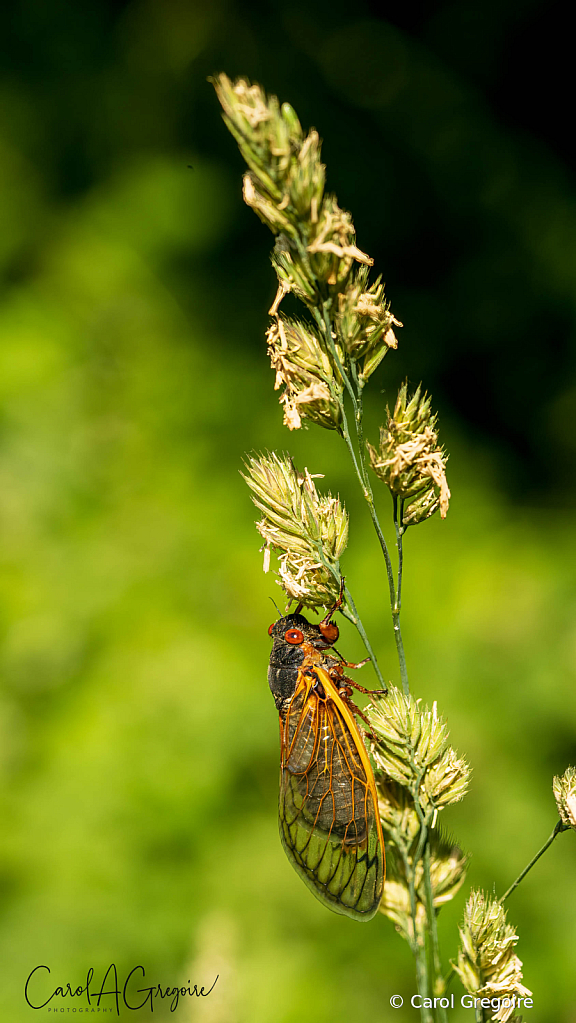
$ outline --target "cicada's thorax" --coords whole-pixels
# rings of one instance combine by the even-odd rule
[[[337,640],[338,631],[334,625],[335,634],[334,639],[323,634],[318,626],[311,623],[301,615],[293,614],[279,619],[269,630],[273,639],[273,643],[268,672],[268,681],[279,713],[283,717],[295,692],[299,670],[303,667],[318,664],[325,666],[329,670],[340,663],[327,652],[331,645]],[[296,642],[290,640],[291,635],[295,637],[299,632],[303,637]]]

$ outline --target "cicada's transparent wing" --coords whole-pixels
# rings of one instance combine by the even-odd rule
[[[321,685],[314,687],[314,678],[301,670],[292,700],[281,727],[281,773],[279,806],[280,832],[285,850],[294,867],[317,897],[332,910],[358,920],[369,920],[377,911],[381,900],[385,873],[384,851],[375,784],[371,765],[351,711],[342,700],[327,671],[315,665],[314,674]]]

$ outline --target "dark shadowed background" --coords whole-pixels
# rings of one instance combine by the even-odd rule
[[[409,951],[384,918],[363,926],[327,912],[299,881],[281,850],[276,827],[277,723],[265,676],[275,583],[262,573],[253,510],[238,472],[244,451],[285,448],[345,498],[353,520],[344,566],[387,678],[399,681],[376,546],[337,437],[312,429],[289,435],[283,427],[263,344],[275,282],[268,258],[272,237],[240,199],[242,163],[205,78],[219,71],[247,76],[294,105],[305,127],[315,126],[323,137],[329,187],[355,218],[360,248],[374,256],[402,329],[399,344],[370,383],[368,418],[372,440],[400,381],[423,382],[439,411],[454,498],[447,521],[429,521],[407,535],[404,604],[405,639],[413,690],[446,714],[455,744],[475,769],[471,795],[446,813],[446,825],[473,856],[466,888],[439,916],[445,961],[456,954],[457,928],[469,883],[502,893],[555,826],[551,778],[576,760],[576,511],[576,207],[573,142],[573,54],[565,4],[528,0],[396,4],[154,0],[126,3],[25,0],[3,6],[0,40],[0,460],[2,687],[0,698],[0,1006],[14,1023],[50,1017],[24,1003],[24,981],[35,965],[47,965],[32,994],[40,1002],[59,984],[82,985],[91,966],[97,987],[112,962],[120,978],[142,963],[147,983],[217,985],[206,1000],[155,1003],[153,1019],[198,1023],[370,1023],[416,1019],[414,1009],[390,1009],[389,997],[415,991]],[[508,903],[535,1006],[526,1021],[575,1023],[576,835],[563,834]],[[356,637],[345,629],[341,647],[351,658],[362,655]],[[149,1020],[150,1006],[122,1017]],[[85,1006],[81,997],[49,1006]]]

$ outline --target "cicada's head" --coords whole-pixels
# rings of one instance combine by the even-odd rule
[[[318,649],[326,649],[338,641],[339,630],[336,624],[329,619],[325,619],[317,625],[309,622],[302,614],[293,614],[281,618],[270,626],[268,631],[275,643],[284,642],[297,647],[303,643],[308,643]]]

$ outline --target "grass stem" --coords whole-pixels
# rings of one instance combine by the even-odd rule
[[[501,905],[512,893],[536,863],[551,845],[558,834],[567,830],[571,830],[569,825],[564,825],[562,821],[558,821],[557,825],[548,839],[504,894],[499,901]]]

